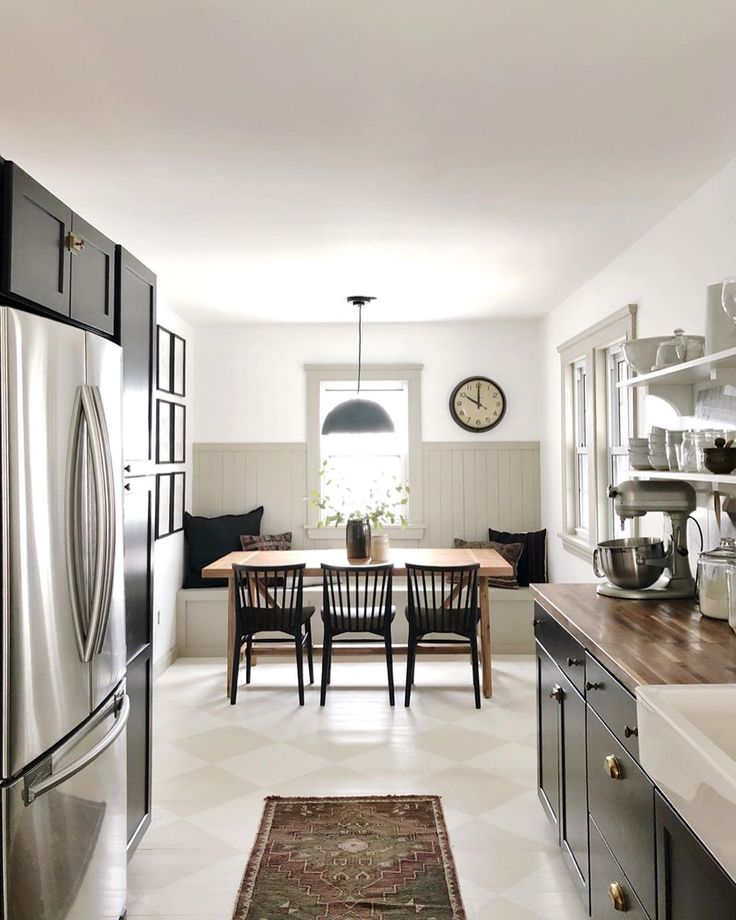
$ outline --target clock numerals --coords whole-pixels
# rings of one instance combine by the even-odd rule
[[[450,409],[452,417],[459,426],[468,431],[483,432],[495,427],[505,415],[505,397],[500,387],[488,378],[474,377],[462,381],[455,388],[450,399]]]

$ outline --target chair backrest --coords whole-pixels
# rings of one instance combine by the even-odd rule
[[[334,630],[357,631],[382,631],[391,615],[393,565],[387,564],[348,567],[322,564],[323,576],[323,615]]]
[[[452,632],[469,633],[476,626],[478,619],[478,563],[459,566],[428,566],[407,563],[408,601],[407,612],[410,624],[420,633],[439,632]]]
[[[280,630],[294,631],[301,621],[303,601],[303,575],[305,563],[288,565],[270,566],[246,565],[233,565],[236,615],[241,632],[249,629]]]

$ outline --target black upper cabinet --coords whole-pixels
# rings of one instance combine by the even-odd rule
[[[135,473],[137,464],[149,462],[152,458],[152,400],[154,357],[154,341],[156,326],[156,275],[119,245],[117,252],[117,314],[119,318],[118,339],[123,348],[123,369],[124,381],[123,404],[123,437],[126,474]]]
[[[114,292],[115,255],[114,243],[77,215],[71,209],[13,163],[4,163],[3,256],[2,288],[5,293],[24,302],[63,315],[101,332],[112,335],[115,327]]]
[[[71,254],[71,318],[103,332],[113,335],[115,321],[114,308],[115,244],[77,215],[72,215],[72,236],[68,247]]]
[[[3,286],[8,293],[66,316],[70,316],[71,254],[68,244],[72,226],[72,210],[13,163],[5,163],[4,168],[5,186],[4,281]]]
[[[662,920],[736,920],[736,884],[730,879],[705,848],[675,813],[661,795],[657,791],[655,798],[657,872],[657,916]]]

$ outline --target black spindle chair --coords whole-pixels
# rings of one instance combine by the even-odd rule
[[[237,697],[239,665],[243,643],[246,643],[246,683],[250,684],[252,648],[255,643],[293,643],[295,647],[298,679],[299,705],[304,705],[303,649],[306,644],[310,684],[314,684],[313,654],[311,618],[316,608],[303,605],[303,572],[305,567],[303,563],[296,565],[262,566],[252,565],[233,565],[236,615],[236,632],[233,656],[230,702],[234,705]],[[288,634],[291,638],[254,638],[259,632],[279,632]]]
[[[479,617],[478,594],[478,576],[479,564],[460,566],[427,566],[407,563],[408,605],[406,611],[409,627],[405,705],[409,707],[414,680],[417,648],[428,635],[451,634],[462,638],[451,639],[431,638],[432,643],[445,644],[469,643],[470,649],[476,709],[481,707],[477,628]]]
[[[385,648],[390,706],[394,705],[393,659],[391,627],[397,609],[392,604],[392,584],[393,568],[391,564],[369,565],[358,567],[322,565],[323,575],[323,604],[322,615],[324,631],[320,705],[325,706],[327,687],[331,680],[332,652],[335,637],[350,633],[374,634],[381,637]],[[336,640],[339,642],[365,642],[365,638]]]

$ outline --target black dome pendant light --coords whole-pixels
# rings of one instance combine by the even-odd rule
[[[374,401],[360,398],[362,347],[362,309],[365,304],[376,299],[375,297],[361,296],[349,296],[346,301],[358,307],[359,314],[358,327],[358,355],[357,398],[347,400],[339,404],[329,412],[325,418],[322,428],[322,435],[337,433],[385,433],[394,431],[393,421],[384,408]]]

